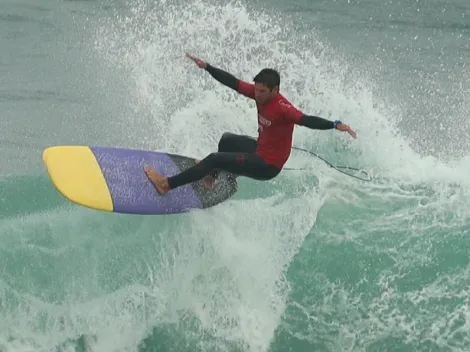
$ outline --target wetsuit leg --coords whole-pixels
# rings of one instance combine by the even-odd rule
[[[234,152],[251,153],[255,153],[257,148],[257,140],[249,136],[235,134],[227,132],[222,135],[222,136],[218,144],[218,152]]]
[[[277,176],[282,169],[266,163],[261,157],[254,153],[230,152],[216,152],[209,155],[197,164],[177,175],[168,178],[168,182],[171,189],[200,180],[215,169],[222,170],[235,174],[239,176],[244,176],[259,180],[268,180]]]
[[[252,153],[256,153],[257,145],[257,141],[252,137],[244,135],[234,134],[229,132],[225,132],[219,141],[218,146],[218,152],[231,152]],[[213,179],[217,179],[219,173],[219,169],[213,169],[210,173]],[[237,174],[234,174],[235,178],[241,176]]]

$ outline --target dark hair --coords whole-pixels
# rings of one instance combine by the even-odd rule
[[[254,78],[254,82],[256,83],[260,83],[264,84],[270,88],[271,89],[272,89],[276,86],[280,86],[280,76],[279,74],[276,70],[268,68],[263,68]]]

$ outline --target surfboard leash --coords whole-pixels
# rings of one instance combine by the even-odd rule
[[[351,177],[364,181],[371,181],[372,179],[370,175],[365,171],[357,168],[346,166],[340,166],[334,165],[329,162],[315,153],[311,151],[302,148],[296,147],[292,147],[292,150],[293,149],[305,152],[314,156],[325,162],[327,165],[344,174]],[[347,170],[356,171],[363,174],[367,177],[367,179],[362,177],[351,174],[344,171],[342,170]],[[295,170],[299,170],[306,171],[311,170],[313,169],[303,168],[282,168],[285,170],[289,170],[290,171]]]

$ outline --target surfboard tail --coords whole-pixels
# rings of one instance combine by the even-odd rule
[[[43,159],[52,182],[61,194],[68,199],[78,204],[109,212],[113,211],[113,201],[106,180],[95,156],[89,146],[56,146],[47,148],[43,152]]]

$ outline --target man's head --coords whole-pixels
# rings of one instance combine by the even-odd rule
[[[255,97],[256,102],[260,104],[265,104],[270,101],[273,97],[277,95],[279,91],[280,81],[280,76],[278,72],[274,69],[264,68],[254,77]]]

